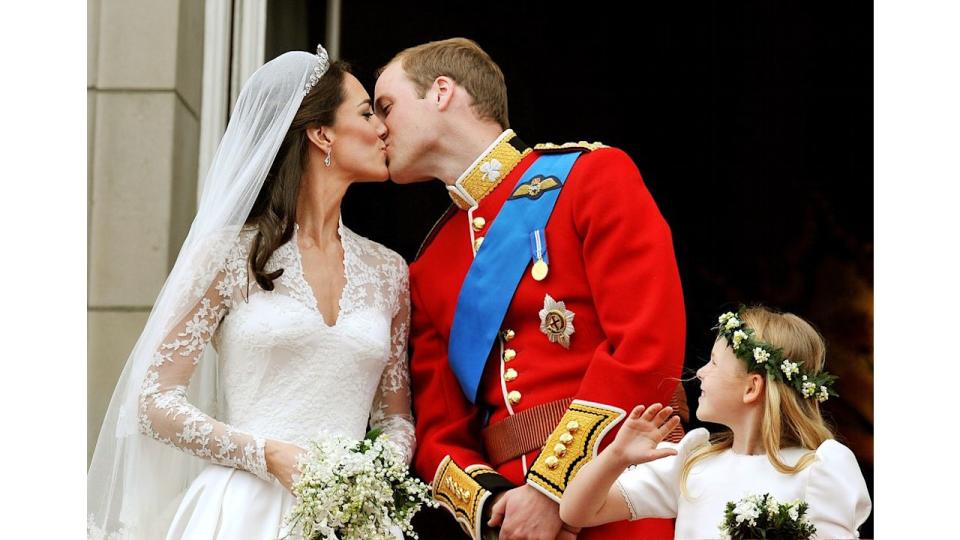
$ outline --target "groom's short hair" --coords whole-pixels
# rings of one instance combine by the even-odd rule
[[[431,42],[403,50],[394,57],[390,63],[398,61],[406,74],[416,87],[422,99],[438,76],[449,76],[468,92],[474,100],[473,109],[481,118],[495,120],[504,129],[509,128],[507,92],[504,77],[500,68],[476,42],[465,38],[453,38],[444,40]]]

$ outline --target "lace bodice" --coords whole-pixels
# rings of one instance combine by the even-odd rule
[[[361,439],[368,425],[381,428],[404,453],[409,463],[414,447],[407,354],[409,315],[408,273],[405,262],[396,253],[347,229],[341,222],[339,229],[344,255],[345,285],[339,301],[340,312],[334,325],[328,325],[319,310],[312,290],[304,277],[296,236],[273,253],[266,271],[284,268],[272,291],[264,291],[248,275],[249,248],[255,232],[245,229],[232,245],[215,278],[194,308],[175,326],[158,350],[143,382],[138,413],[141,432],[215,463],[243,469],[269,481],[263,451],[266,438],[301,444],[329,433]],[[212,342],[219,356],[220,410],[216,420],[187,401],[186,388],[207,343]]]

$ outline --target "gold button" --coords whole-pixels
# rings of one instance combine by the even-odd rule
[[[578,422],[575,421],[571,421],[567,423],[566,428],[568,432],[572,433],[576,433],[580,426],[579,426]]]
[[[509,348],[505,350],[503,354],[503,358],[504,362],[509,362],[513,360],[516,356],[516,351]]]
[[[553,451],[556,456],[558,457],[562,457],[565,455],[566,451],[566,446],[560,443],[557,443],[554,447]]]
[[[474,250],[477,251],[479,250],[483,242],[484,238],[485,237],[479,237],[475,239],[474,244]]]
[[[511,368],[507,370],[506,370],[504,374],[504,380],[508,382],[510,382],[516,379],[518,375],[518,373],[515,369]]]
[[[504,331],[503,336],[506,341],[511,341],[515,336],[515,332],[511,329],[506,329],[508,330]]]
[[[573,440],[573,436],[569,433],[564,433],[560,435],[559,440],[562,444],[566,445],[570,444]]]
[[[472,223],[474,230],[479,231],[486,225],[486,220],[482,217],[478,217],[474,218]]]
[[[558,466],[559,462],[559,461],[556,456],[549,456],[545,458],[545,465],[546,465],[548,469],[554,469]]]
[[[522,396],[520,392],[515,390],[509,392],[508,397],[510,403],[515,405],[520,402]]]

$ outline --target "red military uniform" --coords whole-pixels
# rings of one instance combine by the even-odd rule
[[[449,190],[457,206],[438,224],[410,269],[412,305],[411,363],[417,441],[416,472],[432,483],[434,497],[457,518],[469,535],[479,540],[484,505],[492,494],[525,482],[558,502],[570,478],[612,438],[618,422],[637,404],[668,403],[675,391],[683,360],[685,321],[683,298],[669,230],[629,156],[617,149],[585,144],[528,148],[508,129]],[[571,169],[544,232],[549,272],[538,281],[527,268],[504,316],[501,333],[484,368],[475,405],[467,399],[448,363],[448,342],[460,288],[484,236],[522,175],[542,152],[571,151],[571,145],[584,152]],[[582,530],[579,539],[673,538],[672,520],[637,520]]]

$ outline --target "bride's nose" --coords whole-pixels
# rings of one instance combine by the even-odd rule
[[[377,119],[376,121],[377,123],[376,131],[378,136],[381,140],[385,140],[388,134],[388,129],[385,123],[376,116],[373,117]]]

